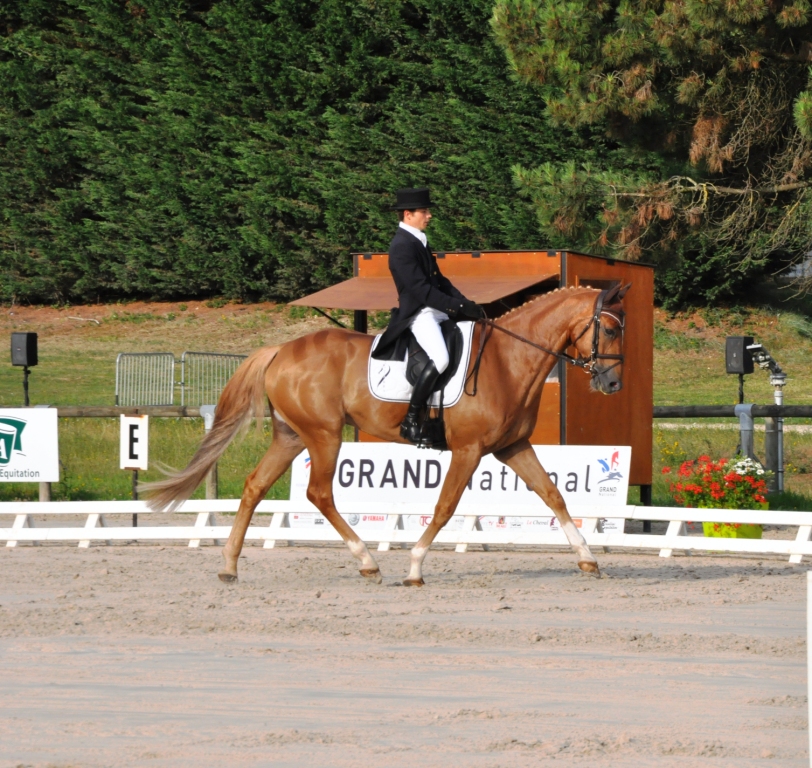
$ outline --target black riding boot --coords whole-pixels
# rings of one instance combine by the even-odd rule
[[[421,373],[413,389],[407,414],[401,425],[400,433],[403,438],[414,444],[418,444],[420,440],[421,427],[419,419],[421,411],[426,405],[433,391],[434,386],[440,374],[438,372],[432,360],[430,360]]]

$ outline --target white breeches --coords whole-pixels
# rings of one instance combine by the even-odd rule
[[[410,327],[413,334],[418,343],[422,347],[434,364],[439,373],[444,372],[449,364],[449,358],[446,346],[439,324],[444,321],[449,319],[448,315],[440,311],[426,307],[417,314],[411,322]]]

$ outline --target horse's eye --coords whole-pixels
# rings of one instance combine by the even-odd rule
[[[604,333],[607,338],[609,339],[613,339],[616,337],[616,333],[615,329],[611,328],[603,328]]]

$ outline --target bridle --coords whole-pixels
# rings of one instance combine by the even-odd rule
[[[573,346],[592,328],[593,332],[590,357],[574,357],[564,352],[556,352],[498,325],[488,317],[475,321],[483,325],[480,337],[478,353],[473,368],[466,381],[473,377],[473,391],[465,394],[476,395],[479,368],[484,348],[494,329],[514,338],[534,348],[551,355],[575,367],[579,367],[594,378],[624,363],[624,354],[605,354],[599,352],[600,319],[603,314],[611,317],[617,322],[621,332],[621,350],[625,325],[625,312],[604,308],[604,302],[609,291],[603,288],[597,296],[592,316],[583,329],[573,341]],[[614,360],[614,364],[597,370],[597,363],[602,360]]]
[[[606,372],[622,364],[624,360],[624,354],[603,354],[598,352],[599,346],[600,318],[603,314],[611,317],[617,322],[621,332],[621,350],[625,325],[625,312],[604,309],[603,304],[608,291],[603,289],[597,297],[592,317],[580,334],[572,341],[573,345],[579,341],[592,326],[593,334],[590,358],[573,358],[563,353],[556,355],[562,359],[566,358],[573,364],[583,368],[585,372],[589,373],[594,376]],[[596,372],[595,365],[600,360],[616,360],[614,364]]]

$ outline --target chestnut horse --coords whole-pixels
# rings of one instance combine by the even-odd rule
[[[331,490],[345,423],[390,442],[404,442],[398,433],[408,405],[377,400],[369,393],[367,367],[373,336],[337,329],[317,331],[280,346],[267,347],[254,352],[231,377],[218,402],[214,424],[185,470],[146,486],[152,510],[172,509],[188,499],[242,427],[265,412],[265,398],[269,399],[273,422],[273,444],[247,479],[233,527],[223,551],[225,565],[218,577],[225,582],[236,581],[239,556],[254,509],[299,453],[307,449],[312,462],[307,496],[338,532],[359,563],[362,576],[381,582],[379,567],[367,547],[337,511]],[[592,389],[609,395],[622,387],[622,332],[624,317],[621,301],[628,287],[600,291],[585,287],[558,289],[529,301],[500,318],[498,325],[480,322],[474,332],[474,351],[486,333],[474,396],[464,396],[454,407],[445,410],[446,437],[452,460],[430,523],[411,552],[410,571],[404,585],[423,585],[422,565],[431,543],[452,515],[482,456],[491,452],[531,487],[554,513],[576,554],[580,570],[600,576],[597,562],[571,518],[561,494],[539,462],[528,440],[535,426],[543,384],[561,357],[584,368],[591,376]],[[577,359],[562,354],[573,345]]]

